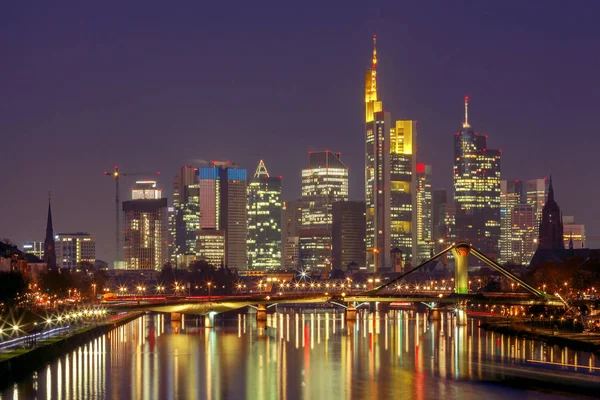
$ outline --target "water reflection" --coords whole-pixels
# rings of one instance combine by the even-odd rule
[[[588,382],[599,382],[598,358],[591,354],[481,330],[473,320],[466,326],[457,326],[451,314],[442,314],[441,320],[429,321],[424,314],[407,311],[391,311],[387,313],[359,313],[358,321],[345,321],[342,314],[331,310],[301,312],[291,311],[267,315],[267,321],[257,322],[252,314],[240,314],[228,320],[218,317],[214,328],[202,328],[202,319],[192,316],[175,321],[164,315],[146,315],[78,348],[33,374],[28,379],[4,390],[0,399],[110,399],[123,398],[146,399],[223,399],[228,398],[277,399],[316,398],[343,399],[401,397],[420,399],[442,397],[456,398],[485,396],[491,399],[524,394],[520,391],[490,384],[510,377],[531,374],[543,375],[547,379],[564,379],[575,384],[570,375],[576,370]],[[539,367],[539,363],[564,363],[564,371]],[[549,395],[535,392],[535,399]]]

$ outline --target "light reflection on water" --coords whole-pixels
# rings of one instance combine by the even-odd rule
[[[258,323],[253,314],[242,314],[227,320],[217,318],[215,328],[202,328],[203,319],[188,316],[179,321],[171,321],[166,315],[146,315],[97,338],[56,360],[3,392],[0,399],[196,399],[248,398],[253,399],[364,399],[396,397],[419,399],[440,398],[503,398],[516,395],[534,398],[551,398],[548,394],[508,388],[490,382],[527,374],[543,374],[546,379],[569,379],[571,372],[534,368],[529,360],[579,365],[578,374],[589,382],[600,381],[599,360],[595,355],[478,329],[476,320],[463,327],[456,327],[450,314],[443,314],[440,321],[428,321],[424,314],[402,311],[386,313],[362,313],[357,321],[344,321],[343,313],[321,310],[303,313],[289,312],[270,314],[266,322]]]

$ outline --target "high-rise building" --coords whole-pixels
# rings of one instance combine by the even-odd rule
[[[263,160],[260,161],[253,178],[249,179],[247,188],[248,192],[248,269],[268,270],[281,268],[281,218],[282,214],[281,199],[281,177],[270,177]]]
[[[335,202],[348,200],[348,169],[341,159],[341,154],[327,151],[309,152],[309,166],[302,170],[302,229],[299,235],[300,239],[300,259],[302,267],[322,269],[329,265],[331,260],[331,240],[332,206]],[[310,238],[315,238],[316,243],[309,243]]]
[[[454,199],[457,205],[456,214],[456,232],[457,240],[466,241],[490,257],[497,259],[499,255],[498,247],[500,236],[500,170],[501,151],[487,148],[487,135],[480,135],[474,131],[468,121],[468,95],[465,99],[465,119],[462,130],[456,133],[454,141]]]
[[[147,199],[158,199],[162,198],[162,190],[159,188],[157,188],[157,181],[145,180],[143,181],[136,181],[134,188],[132,190],[132,200]]]
[[[415,185],[416,163],[416,121],[408,120],[392,122],[390,113],[383,111],[382,102],[378,99],[377,82],[377,60],[376,37],[374,43],[371,67],[366,71],[365,88],[365,176],[367,267],[372,270],[391,266],[391,248],[399,248],[405,260],[410,260],[415,257],[417,252],[416,239],[416,218],[414,214],[416,207]]]
[[[563,216],[563,226],[564,236],[563,240],[566,248],[576,249],[577,248],[584,248],[587,244],[586,238],[585,225],[583,224],[576,223],[574,216]]]
[[[447,200],[447,191],[444,189],[437,189],[433,190],[432,197],[432,214],[433,236],[434,241],[437,243],[445,237],[445,230],[444,221],[445,211]]]
[[[89,233],[81,232],[74,233],[58,233],[55,237],[57,263],[60,268],[76,268],[80,262],[94,263],[96,261],[95,242]]]
[[[287,269],[299,267],[299,233],[302,223],[302,200],[290,200],[282,202],[282,237],[281,241],[282,247],[282,267]]]
[[[334,269],[345,269],[351,263],[356,263],[360,267],[364,267],[366,258],[365,245],[366,220],[365,217],[365,203],[361,201],[343,201],[334,203],[332,209],[332,263]]]
[[[527,265],[532,259],[535,249],[535,214],[531,205],[527,204],[517,204],[513,206],[511,214],[511,236],[510,240],[511,246],[510,254],[504,262],[510,262],[522,265]]]
[[[47,219],[46,234],[44,243],[44,247],[43,260],[47,265],[49,269],[53,269],[57,267],[55,247],[55,243],[53,231],[53,227],[51,209],[51,201],[49,197]]]
[[[200,226],[199,185],[198,169],[187,166],[182,166],[174,180],[174,212],[170,226],[173,242],[170,261],[185,268],[190,260],[196,255],[196,233]]]
[[[247,175],[246,171],[229,162],[213,161],[211,167],[203,167],[198,170],[198,179],[200,217],[199,221],[200,229],[210,229],[223,230],[225,234],[225,265],[231,269],[245,270],[247,266]]]
[[[548,185],[548,180],[544,178],[527,180],[525,189],[526,203],[531,205],[535,214],[535,226],[534,237],[539,238],[539,228],[542,218],[542,211],[547,199]]]
[[[27,241],[29,242],[24,242],[23,246],[23,250],[25,253],[32,254],[39,258],[39,259],[43,259],[44,257],[44,242],[40,241]]]
[[[149,269],[160,270],[168,260],[167,231],[167,198],[159,199],[141,199],[122,202],[122,208],[124,217],[123,236],[123,248],[125,269]]]
[[[431,182],[432,178],[432,166],[419,163],[417,167],[416,206],[416,230],[418,251],[417,258],[417,263],[422,261],[431,257],[431,253],[434,249],[434,237],[433,233],[434,229],[433,221],[432,186]]]
[[[518,180],[514,181],[501,180],[500,187],[501,187],[500,198],[500,218],[501,224],[499,246],[500,253],[499,262],[501,263],[514,262],[513,257],[513,239],[514,235],[513,228],[513,220],[512,216],[513,210],[516,206],[523,203],[523,182]]]
[[[550,177],[547,200],[542,210],[542,218],[539,231],[538,249],[548,249],[557,250],[564,249],[564,230],[561,210],[554,198],[554,192],[552,182],[552,177]]]

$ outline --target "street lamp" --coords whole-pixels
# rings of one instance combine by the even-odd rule
[[[212,282],[207,282],[208,292],[208,301],[212,300],[211,299],[211,290]]]
[[[91,285],[93,289],[93,295],[95,301],[96,298],[96,285],[97,287],[96,283],[92,283]]]

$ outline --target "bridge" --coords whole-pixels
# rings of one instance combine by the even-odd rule
[[[248,296],[237,295],[213,297],[151,296],[140,298],[122,298],[105,302],[107,308],[115,310],[149,311],[180,314],[205,315],[205,326],[213,326],[213,315],[247,307],[257,308],[257,320],[266,320],[267,309],[278,304],[333,304],[345,308],[346,319],[351,320],[356,319],[357,307],[372,303],[415,303],[424,304],[432,310],[431,318],[439,318],[439,310],[452,305],[456,313],[457,325],[466,324],[466,312],[468,303],[526,306],[540,305],[561,307],[566,305],[565,301],[557,296],[544,293],[534,288],[465,242],[460,242],[450,246],[412,269],[370,290],[355,291],[349,286],[347,292],[329,293],[329,289],[310,287],[307,293],[265,293]],[[454,291],[439,290],[435,292],[425,287],[419,292],[404,290],[401,282],[408,276],[420,270],[427,264],[452,251],[455,259]],[[495,270],[524,289],[526,293],[510,293],[478,294],[469,293],[468,274],[468,258],[470,253]]]

